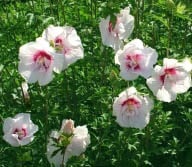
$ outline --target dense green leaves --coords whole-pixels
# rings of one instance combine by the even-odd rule
[[[110,0],[103,1],[99,0],[80,0],[76,1],[70,0],[19,0],[15,1],[11,0],[1,0],[0,5],[0,110],[0,130],[2,129],[3,119],[11,117],[20,112],[30,112],[33,122],[39,126],[39,130],[36,134],[35,140],[28,146],[21,148],[13,148],[2,139],[3,134],[2,130],[0,132],[0,167],[24,166],[29,167],[31,166],[46,167],[50,166],[46,158],[46,147],[47,137],[52,129],[59,129],[61,122],[64,118],[70,118],[74,120],[76,125],[82,125],[87,124],[91,138],[91,143],[85,153],[80,157],[74,157],[68,163],[68,167],[95,167],[99,166],[108,167],[132,167],[155,166],[153,167],[181,166],[190,167],[192,163],[191,157],[192,153],[192,100],[191,89],[187,93],[179,95],[176,102],[168,103],[163,103],[155,100],[155,106],[151,113],[151,119],[149,125],[143,130],[121,128],[115,121],[115,119],[112,115],[112,104],[114,99],[118,94],[129,86],[133,85],[141,91],[152,95],[146,86],[144,79],[140,78],[138,80],[128,83],[121,79],[119,75],[119,69],[114,63],[114,54],[113,50],[102,45],[98,24],[101,19],[119,12],[120,9],[126,7],[129,3],[131,7],[131,13],[135,18],[135,29],[130,39],[137,38],[143,39],[144,43],[156,49],[159,55],[158,63],[161,64],[164,57],[181,59],[187,56],[190,57],[192,52],[192,47],[191,43],[192,35],[192,12],[190,0],[181,1],[177,0],[160,0],[156,1],[148,0],[127,0],[123,1],[117,0],[112,1]],[[21,89],[21,84],[23,80],[18,72],[18,55],[19,47],[27,42],[34,41],[36,37],[40,36],[43,31],[49,24],[60,25],[69,25],[75,27],[81,38],[84,48],[85,58],[72,65],[66,70],[60,74],[55,76],[52,82],[47,86],[41,87],[36,84],[29,84],[29,90],[30,100],[28,104],[24,101]]]

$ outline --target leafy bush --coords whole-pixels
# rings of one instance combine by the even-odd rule
[[[76,1],[70,0],[65,0],[61,1],[57,0],[32,0],[28,1],[24,0],[0,0],[0,7],[0,96],[0,118],[1,122],[0,127],[2,129],[4,118],[11,117],[21,112],[31,113],[31,120],[40,127],[32,144],[23,147],[15,148],[7,144],[2,137],[0,139],[0,167],[7,167],[31,166],[46,167],[50,166],[47,160],[46,154],[48,135],[52,129],[59,129],[63,119],[73,119],[76,125],[87,125],[91,138],[91,143],[85,153],[80,157],[74,157],[68,161],[68,166],[97,167],[104,166],[126,167],[147,166],[160,167],[175,166],[191,167],[192,163],[191,154],[192,156],[192,98],[191,89],[186,93],[177,96],[177,100],[170,103],[165,103],[155,100],[155,104],[154,108],[151,112],[150,122],[146,128],[142,130],[131,128],[123,128],[118,125],[112,115],[112,105],[115,97],[123,90],[132,85],[136,87],[140,91],[144,92],[153,96],[149,91],[143,78],[139,77],[138,80],[127,82],[122,79],[119,75],[119,68],[114,63],[114,51],[102,45],[99,27],[100,19],[119,12],[120,9],[130,5],[131,7],[131,13],[135,18],[135,28],[129,40],[140,37],[147,45],[156,49],[159,55],[158,63],[162,65],[162,59],[166,57],[180,59],[191,56],[192,48],[191,42],[192,36],[192,6],[190,0],[160,0],[156,1],[148,0],[126,0],[122,1],[116,0],[111,1],[91,0],[80,0]],[[20,46],[30,41],[34,41],[49,24],[60,25],[67,25],[75,27],[82,41],[85,57],[72,65],[59,75],[55,75],[54,80],[47,86],[41,87],[37,84],[29,84],[29,91],[30,101],[25,101],[21,89],[22,78],[18,72],[18,54]]]

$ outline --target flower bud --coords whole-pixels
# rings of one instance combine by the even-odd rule
[[[74,128],[74,121],[70,119],[68,120],[63,120],[62,123],[61,131],[66,134],[70,135],[73,134]]]

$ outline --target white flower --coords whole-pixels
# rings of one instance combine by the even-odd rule
[[[138,39],[135,39],[133,40],[124,46],[123,50],[118,50],[115,56],[115,63],[120,65],[120,75],[123,79],[128,80],[132,80],[136,79],[139,75],[145,78],[148,78],[151,74],[153,70],[153,66],[156,62],[158,57],[157,52],[153,49],[149,47],[144,47],[142,41]]]
[[[159,66],[160,65],[155,66],[154,71],[151,78],[147,79],[147,84],[148,86],[156,97],[157,97],[158,100],[166,102],[170,102],[176,99],[177,93],[183,93],[187,91],[191,86],[191,76],[189,72],[191,71],[192,67],[192,65],[186,60],[181,63],[179,63],[176,59],[172,59],[164,58],[163,63],[163,67]]]
[[[63,58],[64,56],[64,61],[62,65],[62,69],[66,69],[69,65],[84,57],[83,48],[80,38],[77,34],[76,30],[72,27],[66,26],[62,26],[64,27],[50,25],[47,29],[45,29],[42,35],[42,37],[48,41],[56,50],[57,53],[62,54]]]
[[[121,93],[119,95],[115,100],[113,106],[113,115],[116,116],[116,121],[120,126],[125,127],[132,127],[142,129],[149,123],[150,115],[149,111],[150,112],[152,110],[153,106],[153,102],[150,98],[146,96],[142,96],[138,94],[136,89],[134,87],[130,87]]]
[[[85,151],[87,147],[90,143],[90,135],[88,134],[88,130],[86,126],[77,126],[74,131],[74,135],[70,143],[67,147],[65,152],[65,156],[64,161],[66,163],[70,157],[74,156],[78,156],[84,152],[85,152]]]
[[[130,11],[129,7],[125,7],[127,8],[121,10],[120,13],[116,15],[116,23],[114,27],[114,29],[112,24],[110,21],[110,16],[109,16],[105,19],[101,19],[101,21],[99,25],[100,30],[103,44],[107,46],[111,47],[116,51],[120,48],[123,43],[122,42],[122,41],[130,36],[133,30],[134,26],[134,18],[131,14],[130,16]]]
[[[4,134],[3,139],[11,145],[15,147],[26,145],[30,143],[34,138],[33,134],[37,132],[38,130],[38,126],[34,124],[33,123],[30,119],[30,114],[24,113],[19,113],[13,118],[7,118],[4,120],[3,129]]]
[[[24,45],[20,47],[19,54],[19,60],[20,58],[19,67],[19,71],[23,78],[29,83],[34,83],[38,81],[40,85],[45,85],[49,83],[52,80],[53,76],[53,69],[56,73],[61,71],[61,64],[62,66],[64,60],[62,56],[56,55],[56,53],[54,53],[54,49],[51,47],[47,41],[41,38],[38,38],[35,42],[31,42]]]
[[[62,127],[60,131],[61,132],[54,131],[51,133],[49,141],[47,147],[47,157],[50,164],[54,164],[56,167],[60,167],[62,163],[65,164],[67,163],[68,159],[72,157],[73,156],[78,156],[84,152],[89,144],[90,144],[90,135],[89,135],[87,127],[85,125],[83,126],[78,126],[75,128],[73,128],[72,134],[67,133],[63,132],[63,123],[65,128],[68,123],[71,125],[71,123],[74,121],[70,120],[63,120]],[[59,149],[60,148],[56,146],[57,144],[58,143],[69,143],[66,145],[62,147],[66,150],[59,151],[54,155],[56,156],[52,156],[53,152]],[[54,138],[57,142],[56,142],[52,139]],[[64,151],[64,154],[61,152]]]

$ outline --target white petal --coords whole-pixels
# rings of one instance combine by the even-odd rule
[[[131,47],[133,47],[139,49],[144,49],[144,47],[143,42],[139,39],[135,39],[131,41],[124,46],[125,51],[126,50]]]
[[[11,133],[14,127],[13,126],[14,122],[15,124],[15,119],[13,119],[9,117],[5,119],[3,125],[3,132],[6,133]]]
[[[189,88],[190,88],[192,83],[191,82],[191,78],[190,74],[186,77],[185,78],[185,79],[177,81],[176,83],[172,85],[171,90],[174,92],[179,93],[183,93],[187,92]]]
[[[53,78],[53,76],[52,71],[46,71],[48,72],[43,72],[38,74],[38,79],[39,85],[43,86],[49,83],[49,81],[50,83]]]
[[[20,145],[17,140],[13,137],[11,137],[13,136],[9,134],[5,134],[3,137],[3,139],[7,142],[12,146],[16,147],[20,146]]]
[[[83,137],[87,137],[88,133],[88,129],[87,129],[86,125],[82,126],[77,126],[74,131],[74,134],[82,137],[83,135]]]
[[[123,50],[120,49],[116,52],[115,57],[115,64],[119,64],[120,65],[119,57],[123,54]]]
[[[20,141],[20,145],[23,146],[28,144],[34,140],[34,136],[28,136],[26,137],[21,140]]]
[[[124,68],[121,68],[120,75],[123,79],[128,80],[134,80],[138,78],[138,74],[134,72],[129,71]]]
[[[71,50],[64,55],[64,64],[63,68],[66,69],[69,65],[74,63],[78,60],[82,58],[83,58],[84,54],[83,56],[83,48],[77,47],[79,48],[71,48]]]
[[[166,102],[170,102],[175,100],[177,95],[175,95],[177,94],[173,92],[165,89],[164,85],[162,88],[158,90],[156,96],[158,100]]]
[[[134,28],[134,18],[131,14],[130,16],[130,11],[129,7],[125,7],[127,8],[121,10],[120,12],[121,13],[117,15],[117,22],[115,26],[114,31],[117,31],[118,33],[118,35],[120,39],[124,39],[128,38],[131,34]]]
[[[99,26],[101,34],[103,44],[108,46],[111,44],[109,44],[111,40],[111,38],[109,41],[110,33],[108,30],[109,23],[110,17],[109,15],[106,19],[101,19],[100,24],[99,22]]]
[[[31,123],[29,125],[28,129],[28,133],[32,135],[38,131],[38,126],[34,124],[30,121]]]
[[[149,122],[150,116],[149,111],[145,112],[147,111],[141,110],[138,115],[134,116],[135,117],[131,117],[123,116],[116,119],[118,120],[116,120],[119,124],[120,126],[125,127],[129,127],[142,129],[146,127],[146,126]]]
[[[77,34],[76,30],[72,27],[67,26],[65,27],[64,28],[64,29],[68,35],[67,36],[67,41],[69,42],[70,46],[75,47],[82,47],[81,39],[80,38]]]
[[[158,55],[155,49],[149,48],[151,47],[147,47],[142,50],[144,55],[146,56],[146,59],[145,66],[149,68],[152,68],[153,66],[157,61]]]
[[[112,41],[112,45],[111,46],[114,50],[116,52],[123,47],[123,43],[120,39],[116,37],[117,38],[113,38]]]
[[[58,148],[53,145],[53,143],[52,139],[50,139],[47,146],[47,158],[50,164],[54,164],[55,166],[56,167],[60,167],[62,163],[63,158],[63,154],[62,156],[61,151],[59,151],[56,155],[52,157],[53,152],[58,149]]]
[[[153,93],[156,97],[156,95],[159,89],[161,89],[162,85],[160,81],[161,80],[159,80],[155,78],[151,78],[147,79],[147,82],[146,82],[149,88]]]
[[[54,41],[56,37],[61,35],[62,34],[64,30],[63,31],[63,27],[50,25],[50,26],[43,31],[42,37],[47,40],[50,41]]]
[[[177,66],[178,61],[176,59],[172,59],[164,58],[163,61],[163,66],[166,68],[172,68]]]
[[[190,59],[189,58],[185,58],[182,63],[178,63],[188,72],[190,72],[192,69],[192,64]]]
[[[52,138],[58,139],[60,135],[61,134],[57,131],[52,131],[50,135],[51,139]]]
[[[68,150],[71,150],[71,154],[74,156],[78,156],[84,152],[85,152],[85,151],[87,147],[90,142],[90,138],[89,133],[86,137],[82,137],[78,136],[75,135],[72,139],[70,144]]]
[[[60,73],[63,69],[64,67],[64,63],[65,59],[63,54],[55,54],[54,57],[54,62],[53,69],[56,73]]]
[[[153,71],[153,68],[148,68],[146,69],[142,69],[140,73],[137,74],[139,74],[145,78],[148,79],[146,78],[150,77]]]
[[[30,122],[30,114],[26,113],[20,113],[14,116],[16,117],[13,118],[18,119],[19,118],[20,119],[21,118],[23,122],[28,123]]]
[[[27,43],[23,45],[19,48],[19,58],[22,59],[26,59],[28,61],[32,61],[32,57],[31,57],[37,50],[38,52],[38,49],[35,44],[35,42],[31,42]]]

